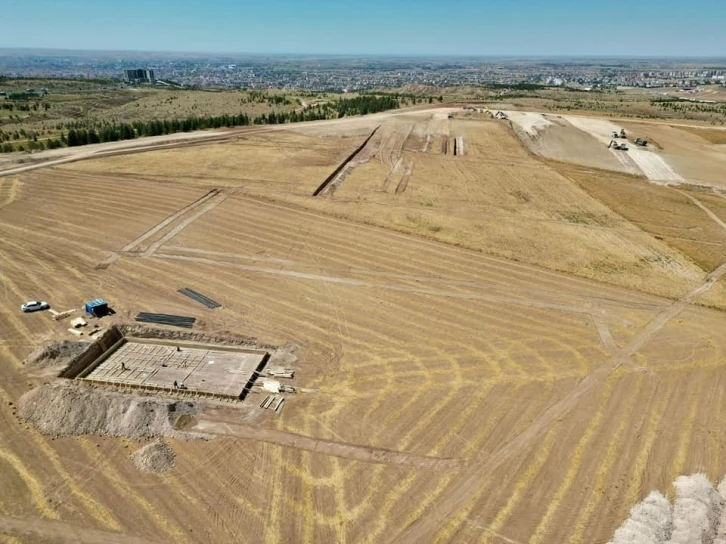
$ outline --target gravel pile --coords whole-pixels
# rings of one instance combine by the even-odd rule
[[[131,458],[134,464],[139,471],[149,473],[161,473],[169,471],[173,469],[175,465],[175,454],[172,448],[162,440],[157,440],[141,448],[132,454]]]
[[[21,397],[18,402],[18,412],[21,417],[39,429],[42,433],[55,436],[84,435],[94,435],[138,438],[162,436],[178,437],[184,439],[202,437],[176,430],[173,425],[180,416],[198,414],[202,407],[197,403],[122,394],[85,387],[74,384],[57,383],[37,387]]]

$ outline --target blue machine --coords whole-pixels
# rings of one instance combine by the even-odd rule
[[[90,315],[94,317],[101,317],[107,314],[109,309],[108,304],[105,300],[101,299],[96,299],[85,303],[85,311]]]

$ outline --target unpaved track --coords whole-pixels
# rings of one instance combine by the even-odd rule
[[[681,190],[676,191],[688,198],[701,209],[717,224],[722,228],[726,230],[726,223],[724,222],[715,214],[701,202],[693,196]],[[723,197],[722,193],[718,193],[719,195]]]
[[[699,295],[711,288],[716,281],[726,273],[726,263],[708,276],[703,283],[659,314],[642,330],[635,336],[621,352],[602,364],[582,380],[559,401],[546,410],[525,430],[509,442],[501,446],[481,464],[476,462],[470,464],[437,500],[430,509],[399,534],[388,542],[417,544],[424,541],[438,530],[449,517],[462,508],[473,498],[496,470],[509,458],[531,447],[559,420],[576,408],[582,399],[598,386],[630,357],[638,351],[671,320],[675,317]]]
[[[155,258],[212,264],[257,273],[332,283],[344,284],[383,290],[397,291],[427,295],[482,301],[500,304],[522,306],[528,308],[546,309],[567,312],[589,314],[589,309],[540,301],[471,293],[420,288],[403,285],[397,285],[371,282],[337,276],[333,276],[245,265],[234,263],[226,263],[203,258],[179,255],[155,254]]]
[[[212,190],[203,197],[192,203],[170,216],[160,223],[147,231],[142,235],[123,247],[120,251],[125,252],[133,251],[136,247],[178,218],[188,212],[198,207],[208,200],[215,196],[219,192],[216,190]]]
[[[83,527],[59,521],[39,519],[23,519],[0,515],[0,533],[8,535],[23,535],[40,539],[74,543],[101,544],[153,544],[159,542],[158,540],[148,540],[132,536],[127,533],[115,533]]]
[[[224,266],[234,266],[238,260],[254,263],[269,263],[284,266],[284,269],[271,269],[250,265],[246,270],[285,275],[289,272],[298,272],[304,275],[294,277],[321,281],[350,280],[357,281],[357,276],[364,276],[424,284],[457,288],[466,288],[474,294],[488,293],[489,298],[498,293],[502,294],[496,301],[510,300],[518,295],[526,295],[525,301],[545,303],[557,301],[561,304],[554,305],[552,309],[561,308],[565,311],[581,311],[588,314],[595,305],[605,307],[627,307],[635,309],[657,310],[663,307],[659,304],[632,302],[610,299],[604,297],[580,296],[573,294],[564,294],[542,289],[505,285],[494,282],[470,281],[422,275],[412,275],[378,271],[367,268],[322,266],[312,262],[303,262],[289,259],[271,258],[262,256],[213,251],[190,247],[166,246],[162,253],[156,254],[160,258],[188,257],[190,255],[204,255],[202,262]],[[385,284],[369,283],[370,287],[396,286],[390,282]],[[432,290],[425,294],[437,293],[444,297],[448,291]],[[317,270],[318,274],[310,274],[311,269]],[[453,291],[458,295],[464,291]],[[326,275],[320,275],[321,270]]]
[[[314,542],[379,543],[423,523],[422,542],[529,542],[543,544],[605,542],[642,495],[681,474],[706,469],[716,474],[726,473],[723,385],[726,381],[724,314],[687,303],[710,286],[699,273],[670,300],[333,216],[340,202],[303,197],[283,203],[283,189],[264,198],[236,193],[186,226],[147,259],[142,252],[204,207],[210,200],[165,224],[106,270],[94,270],[100,252],[116,252],[202,197],[211,186],[233,185],[235,177],[177,180],[172,174],[117,177],[99,161],[100,173],[77,175],[71,167],[20,174],[21,191],[0,213],[0,328],[0,461],[3,515],[12,519],[51,518],[104,533],[141,535],[155,542]],[[55,438],[34,433],[15,417],[12,406],[33,381],[21,361],[43,341],[68,339],[67,326],[43,314],[24,315],[16,310],[23,299],[49,296],[58,309],[72,308],[97,295],[112,301],[118,313],[109,320],[129,321],[140,310],[196,315],[198,329],[218,336],[230,331],[273,345],[297,345],[295,386],[316,392],[288,396],[282,413],[241,407],[226,423],[285,433],[268,441],[229,435],[210,441],[173,441],[176,468],[162,475],[140,474],[129,458],[128,442],[102,437]],[[381,121],[362,118],[329,125],[283,126],[284,130],[318,131],[362,137]],[[425,156],[443,168],[460,168],[482,151],[474,135],[466,133],[467,158]],[[184,285],[198,287],[225,307],[208,311],[174,292]],[[465,459],[464,466],[438,470],[416,466],[419,459]],[[358,460],[372,451],[403,453],[402,463]],[[331,451],[285,445],[293,437],[309,437]],[[462,200],[478,185],[473,178],[449,190]],[[418,196],[418,164],[408,190],[393,201]],[[463,488],[467,505],[459,510],[449,491]],[[492,162],[482,162],[474,167],[486,172]]]
[[[203,205],[200,210],[193,214],[167,233],[157,241],[150,245],[143,255],[146,257],[152,256],[162,245],[170,240],[195,221],[221,204],[229,195],[225,193],[219,193],[213,197],[210,201]],[[200,205],[196,205],[193,209],[196,209]]]
[[[112,142],[41,152],[32,156],[33,160],[40,162],[12,168],[0,169],[0,177],[19,174],[33,170],[95,158],[99,158],[123,154],[139,153],[164,149],[232,141],[241,136],[274,131],[315,129],[325,127],[345,126],[350,124],[379,122],[389,117],[411,114],[425,114],[429,112],[440,112],[440,109],[422,109],[410,108],[373,114],[367,116],[306,122],[282,125],[251,126],[234,128],[223,131],[203,131],[188,133],[178,133],[160,136],[146,137],[118,142]]]
[[[226,421],[220,421],[211,417],[200,417],[194,425],[187,430],[226,436],[232,436],[275,444],[305,450],[316,453],[370,463],[383,463],[430,470],[451,470],[460,468],[463,460],[458,459],[427,457],[399,451],[394,451],[313,438],[269,428]]]
[[[163,136],[142,138],[120,142],[112,142],[74,148],[66,148],[33,156],[34,160],[43,161],[23,166],[0,170],[0,177],[17,174],[29,171],[88,159],[114,155],[166,149],[188,145],[197,145],[201,142],[210,143],[228,140],[233,134],[214,132],[203,132],[199,133],[178,134]]]

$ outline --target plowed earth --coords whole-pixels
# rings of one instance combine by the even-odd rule
[[[359,125],[330,124],[335,136],[324,136],[324,123],[285,135],[255,135],[256,155],[239,142],[81,162],[0,178],[0,332],[0,530],[10,542],[429,542],[586,543],[607,541],[634,505],[655,488],[665,491],[678,475],[703,471],[714,481],[726,472],[723,386],[726,382],[724,313],[694,304],[719,294],[724,259],[703,269],[686,254],[613,210],[616,206],[596,197],[605,185],[579,183],[528,154],[500,124],[442,119],[421,111],[407,119],[399,114],[377,142],[382,151],[354,169],[330,199],[312,198],[312,190],[366,137]],[[15,416],[16,399],[41,382],[29,376],[21,361],[46,342],[68,339],[67,326],[44,313],[20,314],[24,300],[47,299],[60,312],[100,295],[110,301],[117,313],[101,323],[129,322],[138,310],[197,316],[197,328],[210,334],[237,333],[270,345],[297,344],[295,385],[309,391],[287,396],[283,412],[258,409],[252,394],[245,412],[226,407],[208,411],[197,424],[225,430],[211,441],[167,441],[176,454],[173,471],[142,474],[129,456],[144,443],[124,438],[44,436]],[[467,155],[454,157],[426,151],[427,128],[465,140]],[[379,190],[399,158],[413,163],[406,191]],[[223,304],[210,311],[175,292],[188,285]],[[389,211],[400,205],[424,219],[404,226]],[[470,227],[477,217],[497,216],[503,226]],[[713,222],[695,203],[688,210]],[[587,273],[584,262],[602,263]]]

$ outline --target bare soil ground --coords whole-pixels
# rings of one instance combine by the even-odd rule
[[[627,173],[637,173],[634,168],[629,168],[604,146],[601,141],[596,139],[590,134],[576,128],[561,116],[529,113],[529,117],[539,115],[544,122],[539,125],[540,129],[533,128],[531,123],[523,123],[521,117],[515,112],[510,112],[511,117],[518,135],[523,141],[534,153],[551,159],[603,169]]]
[[[437,118],[425,111],[301,126],[275,140],[271,131],[245,141],[82,162],[1,177],[17,184],[16,196],[0,209],[0,331],[0,418],[0,529],[13,537],[102,542],[485,542],[605,543],[651,489],[666,490],[678,475],[703,472],[714,482],[726,472],[722,384],[726,381],[724,313],[695,304],[724,302],[722,252],[726,200],[710,189],[661,187],[631,176],[541,160],[529,153],[505,123]],[[117,312],[100,323],[129,322],[138,310],[197,316],[196,332],[218,337],[231,333],[269,345],[297,345],[294,383],[302,392],[288,395],[282,413],[246,407],[206,411],[187,422],[189,429],[209,421],[219,436],[209,441],[168,440],[176,455],[174,471],[140,474],[129,455],[145,443],[129,437],[98,436],[106,430],[135,428],[133,410],[119,400],[88,436],[47,436],[17,416],[18,399],[46,395],[49,379],[30,376],[21,361],[48,342],[71,339],[66,326],[44,313],[20,314],[21,301],[47,297],[57,309],[75,308],[98,295],[110,301]],[[331,198],[313,198],[310,191],[371,128],[392,120],[381,152],[353,171]],[[430,129],[467,142],[463,158],[421,151]],[[394,157],[413,166],[405,192],[383,184]],[[195,286],[224,305],[211,311],[176,293],[182,286]],[[39,420],[87,419],[50,402]],[[212,189],[220,189],[208,201],[188,209]],[[121,251],[152,231],[135,251]],[[71,402],[83,411],[83,398]]]
[[[718,143],[718,138],[715,143],[713,134],[723,133],[723,143],[726,143],[726,130],[722,131],[704,129],[707,138],[703,138],[698,131],[703,129],[689,129],[684,127],[626,122],[622,124],[633,137],[639,137],[654,141],[658,149],[658,153],[680,174],[690,183],[714,186],[726,189],[726,147]]]
[[[375,224],[546,267],[617,284],[631,286],[667,296],[676,296],[702,274],[688,260],[594,199],[572,182],[529,155],[506,124],[498,121],[452,120],[451,131],[464,137],[467,143],[467,156],[458,157],[416,152],[404,152],[397,167],[387,171],[392,160],[382,164],[372,161],[355,169],[336,192],[332,201],[315,203],[316,208]],[[393,195],[407,168],[411,171],[404,194]]]
[[[726,130],[722,129],[696,128],[681,127],[682,129],[695,135],[713,144],[726,144]]]

